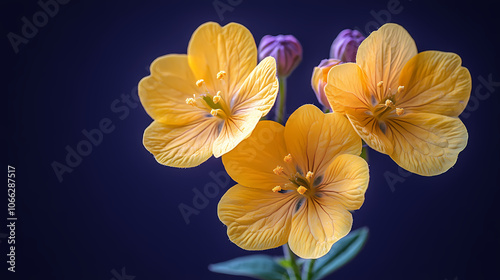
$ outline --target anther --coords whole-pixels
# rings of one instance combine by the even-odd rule
[[[205,81],[202,79],[200,79],[196,82],[196,86],[201,87],[204,85]]]
[[[396,108],[396,114],[400,116],[404,114],[404,109],[402,108]]]
[[[277,192],[281,191],[282,190],[281,186],[277,186],[273,188],[272,191],[276,193]]]
[[[304,186],[300,186],[297,188],[297,192],[298,192],[302,195],[307,191],[307,187],[306,189]]]
[[[186,100],[186,104],[190,105],[195,106],[195,99],[193,98],[187,98]]]
[[[217,116],[218,115],[218,111],[221,109],[212,109],[210,113],[211,113],[212,116]]]
[[[278,165],[277,167],[273,169],[273,171],[276,175],[280,175],[283,174],[284,169],[283,167]]]
[[[391,107],[395,104],[389,99],[388,98],[385,102],[385,106],[390,107]]]
[[[306,175],[306,179],[308,180],[312,180],[311,179],[314,174],[313,172],[309,171],[308,171]]]
[[[383,81],[379,81],[377,84],[377,88],[378,86],[379,88],[383,86]]]
[[[404,86],[399,86],[397,92],[400,93],[404,90]]]
[[[213,97],[213,101],[215,105],[216,104],[220,101],[221,98],[220,93],[221,95],[221,91],[217,91],[216,96]]]
[[[284,162],[288,163],[292,162],[292,158],[291,154],[287,154],[289,155],[285,156],[283,160],[284,160]]]
[[[225,71],[221,71],[217,73],[217,79],[219,80],[224,79],[226,75],[227,75]]]

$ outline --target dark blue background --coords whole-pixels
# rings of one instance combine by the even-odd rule
[[[302,1],[257,1],[245,0],[220,18],[210,1],[72,1],[60,7],[59,12],[15,53],[7,38],[8,32],[21,33],[23,15],[31,19],[34,13],[41,10],[36,1],[1,1],[2,92],[8,101],[3,136],[7,139],[5,164],[15,165],[17,174],[17,249],[16,276],[20,279],[113,279],[112,269],[120,272],[122,268],[137,280],[156,279],[233,279],[207,271],[208,264],[254,253],[242,250],[228,240],[225,227],[217,218],[216,207],[223,190],[186,223],[178,208],[181,203],[193,206],[194,189],[202,190],[205,185],[213,181],[207,174],[224,171],[221,161],[213,158],[197,168],[181,170],[159,165],[142,145],[142,133],[152,120],[136,102],[116,114],[110,105],[123,106],[121,95],[133,95],[138,81],[149,73],[148,66],[156,57],[170,53],[185,53],[190,36],[199,25],[207,21],[242,23],[252,32],[257,42],[266,34],[293,34],[301,41],[304,51],[304,60],[289,79],[288,113],[306,103],[318,104],[310,87],[312,68],[329,55],[330,45],[337,33],[345,28],[359,27],[363,30],[370,22],[380,26],[373,14],[386,9],[389,1]],[[354,228],[368,226],[371,234],[367,245],[356,259],[336,273],[331,279],[499,279],[500,224],[498,207],[499,193],[499,85],[487,97],[476,99],[467,110],[468,118],[462,118],[469,131],[469,143],[452,169],[437,177],[410,176],[393,184],[393,191],[384,176],[398,173],[398,167],[389,157],[375,152],[370,153],[370,184],[363,207],[354,214]],[[479,77],[500,82],[498,44],[499,25],[492,3],[477,1],[467,3],[408,0],[400,0],[401,13],[390,15],[390,21],[403,25],[414,38],[420,51],[433,49],[454,52],[461,56],[473,79],[472,96],[481,84]],[[50,165],[54,160],[64,164],[67,144],[74,149],[85,137],[81,131],[95,129],[103,118],[109,118],[115,127],[71,173],[65,173],[60,183]],[[5,238],[0,244],[0,275],[7,271]],[[2,192],[0,233],[5,233],[6,189]],[[280,248],[263,253],[280,255]],[[12,274],[6,274],[0,279],[15,279]],[[479,93],[487,93],[483,85]]]

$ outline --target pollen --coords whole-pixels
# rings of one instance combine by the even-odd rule
[[[389,99],[388,98],[385,102],[385,106],[390,107],[391,107],[395,104]]]
[[[221,95],[221,91],[218,91],[216,95],[216,96],[213,97],[213,101],[215,105],[216,104],[220,101],[221,98],[220,93]]]
[[[284,160],[284,162],[288,163],[292,162],[292,158],[291,154],[287,154],[289,155],[285,156],[283,160]]]
[[[297,192],[298,192],[302,195],[307,191],[307,187],[306,189],[304,186],[300,186],[297,188]]]
[[[399,86],[397,92],[400,93],[404,90],[404,86]]]
[[[190,105],[195,106],[195,102],[196,102],[194,98],[187,98],[186,100],[186,104]]]
[[[225,71],[221,71],[217,73],[217,79],[220,80],[224,79],[226,76],[227,75]]]
[[[396,108],[396,114],[400,116],[404,114],[404,109],[402,108]]]
[[[276,193],[277,192],[281,191],[282,190],[281,186],[277,186],[273,188],[272,191]]]
[[[383,86],[383,81],[379,81],[377,84],[377,88],[378,86],[379,88]]]
[[[283,174],[284,169],[283,167],[278,165],[277,167],[273,169],[273,171],[276,175],[280,175]]]
[[[313,172],[309,171],[308,171],[306,175],[306,179],[311,180],[311,179],[314,174]]]
[[[196,86],[201,87],[204,85],[205,81],[202,79],[200,79],[196,82]]]
[[[221,109],[212,109],[210,113],[211,113],[212,116],[217,116],[218,115],[218,111]]]

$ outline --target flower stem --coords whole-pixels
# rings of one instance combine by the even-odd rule
[[[289,262],[291,266],[291,272],[290,270],[288,271],[290,275],[290,279],[300,280],[302,279],[301,277],[299,268],[296,261],[296,257],[287,244],[284,244],[283,247],[284,255],[285,257]]]
[[[313,275],[313,270],[314,264],[316,260],[317,259],[311,259],[309,262],[309,264],[307,270],[307,278],[305,279],[310,280],[311,280]]]
[[[286,106],[285,107],[286,97],[286,77],[280,77],[278,78],[279,84],[279,97],[277,105],[276,103],[275,116],[275,120],[279,123],[283,125]]]
[[[368,155],[368,146],[363,140],[362,145],[362,151],[360,157],[361,157],[367,161],[367,163],[369,158]]]

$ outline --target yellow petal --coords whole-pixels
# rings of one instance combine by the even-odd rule
[[[330,165],[325,173],[325,177],[323,180],[322,184],[317,187],[317,192],[322,196],[326,196],[336,201],[336,203],[341,203],[347,210],[356,210],[360,208],[364,201],[364,197],[369,181],[369,171],[367,162],[359,156],[344,154],[338,156]]]
[[[445,172],[455,164],[459,153],[465,148],[468,138],[468,134],[464,125],[460,119],[441,115],[425,113],[412,113],[391,119],[388,123],[387,132],[388,137],[394,144],[394,152],[389,156],[399,165],[403,168],[414,173],[425,176],[431,176],[438,175]]]
[[[352,109],[366,109],[371,103],[370,95],[367,84],[367,78],[359,66],[353,63],[346,63],[333,67],[328,74],[328,81],[325,90],[326,95],[330,104],[331,104],[333,111],[343,113],[350,111]]]
[[[248,137],[252,132],[259,121],[261,117],[261,112],[256,110],[252,111],[246,112],[239,113],[241,114],[231,116],[223,122],[218,138],[214,141],[213,152],[214,156],[218,158],[235,148],[240,142]]]
[[[157,58],[151,65],[151,75],[144,78],[140,81],[138,89],[141,102],[147,112],[152,118],[165,124],[174,125],[183,125],[198,120],[207,113],[196,107],[186,104],[186,98],[192,97],[201,90],[195,86],[195,79],[189,67],[186,55],[180,55],[174,54],[172,55],[167,55]]]
[[[153,121],[150,126],[146,129],[144,134],[143,143],[147,150],[151,152],[159,163],[173,167],[180,167],[184,168],[197,166],[207,160],[212,154],[212,144],[216,139],[218,132],[217,118],[208,118],[183,126],[171,126],[163,124],[157,121]]]
[[[286,193],[272,192],[271,189],[266,190],[262,189],[249,188],[239,185],[235,185],[226,192],[219,203],[218,208],[218,214],[219,218],[227,227],[227,233],[231,241],[240,247],[246,250],[262,250],[274,248],[282,245],[287,242],[291,224],[293,211],[297,202],[297,194],[293,192]]]
[[[360,45],[357,53],[356,62],[366,74],[368,78],[370,92],[375,94],[378,103],[386,99],[389,93],[388,89],[391,88],[393,92],[398,86],[398,81],[400,73],[404,66],[411,58],[417,54],[417,49],[414,41],[405,29],[399,25],[391,23],[383,25],[380,29],[370,34]],[[381,91],[376,85],[383,80],[383,86]]]
[[[200,26],[193,34],[189,43],[188,50],[189,65],[193,71],[196,78],[205,80],[209,89],[213,90],[214,88],[221,89],[223,93],[233,93],[238,87],[257,65],[257,48],[253,37],[249,30],[237,23],[230,23],[222,28],[218,23],[209,22]],[[225,71],[227,75],[222,81],[217,80],[217,73],[220,71]]]
[[[328,197],[324,196],[325,197],[306,200],[297,213],[293,215],[291,229],[289,239],[289,245],[291,250],[297,255],[302,258],[309,259],[315,259],[323,256],[328,253],[334,243],[335,242],[346,235],[350,231],[352,224],[352,216],[349,211],[345,209],[343,205]]]
[[[346,114],[353,127],[359,136],[373,149],[385,154],[391,154],[393,149],[393,145],[389,139],[385,134],[386,129],[384,123],[381,123],[377,120],[371,115],[362,111],[357,111],[350,114]]]
[[[426,51],[415,56],[404,66],[398,83],[405,88],[396,96],[397,106],[405,109],[405,111],[423,112],[439,114],[456,117],[465,109],[471,93],[471,77],[469,72],[465,67],[461,67],[461,59],[457,54],[435,51]]]
[[[246,79],[239,89],[233,94],[228,97],[231,103],[232,110],[234,114],[238,114],[243,111],[249,111],[258,110],[262,112],[261,116],[265,116],[274,105],[277,95],[279,87],[278,80],[276,74],[276,63],[274,57],[267,57],[261,61]]]
[[[269,191],[275,186],[282,185],[290,182],[283,176],[279,176],[273,173],[273,169],[277,167],[278,165],[284,167],[284,171],[289,175],[294,165],[285,163],[283,159],[288,153],[283,135],[285,130],[282,125],[272,121],[260,121],[250,137],[240,143],[238,146],[228,153],[223,155],[222,159],[225,169],[232,179],[245,186],[256,188],[263,188]],[[271,185],[270,189],[268,184]]]
[[[318,108],[313,105],[303,105],[292,114],[287,121],[284,134],[286,143],[288,150],[292,155],[298,164],[299,169],[305,174],[310,170],[316,174],[322,174],[335,157],[341,154],[353,154],[357,155],[361,154],[362,144],[361,140],[345,117],[338,113],[323,114]]]

